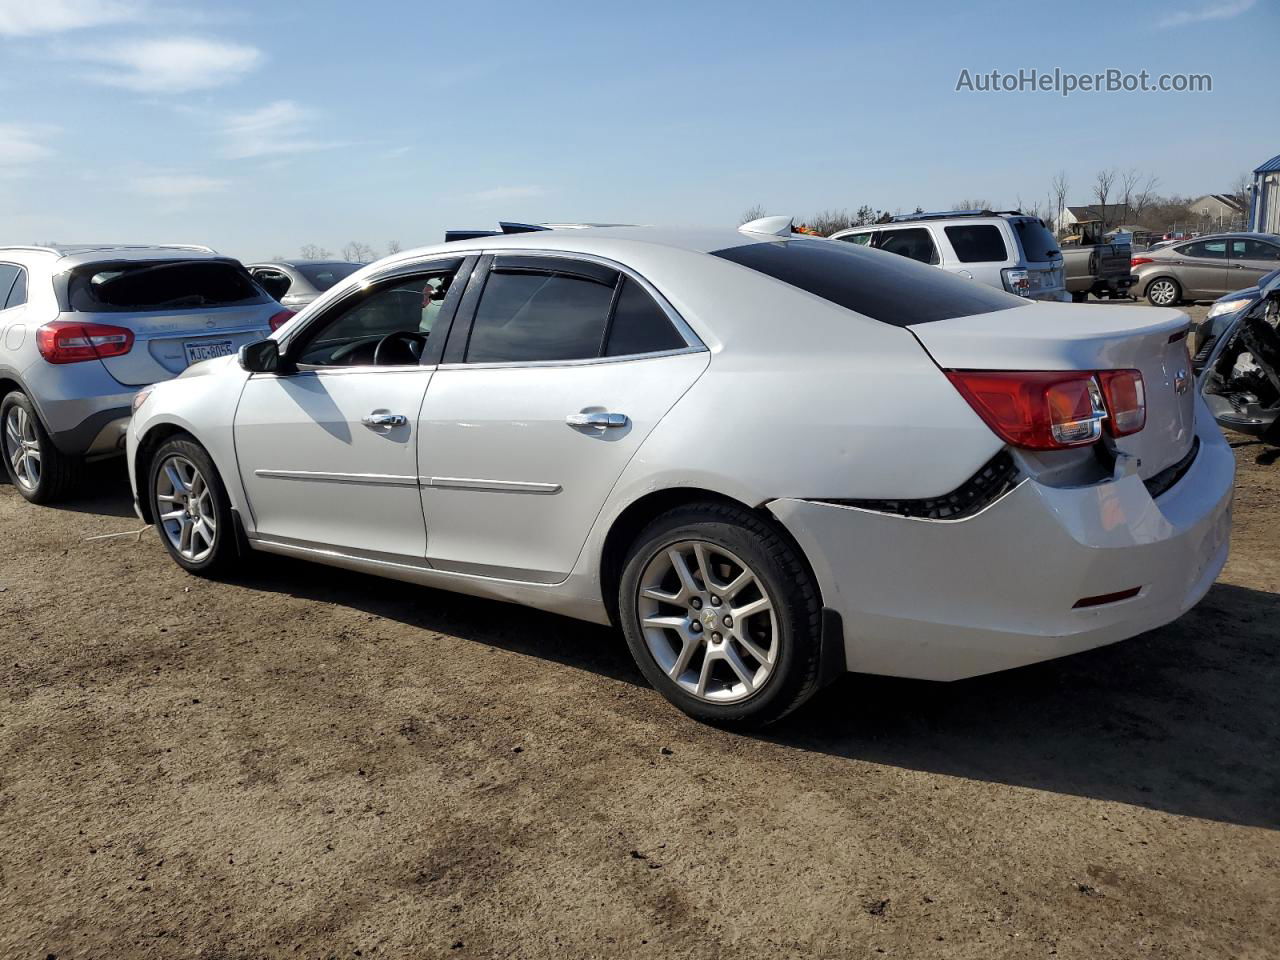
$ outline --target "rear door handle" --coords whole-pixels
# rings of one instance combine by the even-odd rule
[[[625,414],[617,413],[596,412],[592,413],[576,413],[566,416],[566,423],[573,427],[586,427],[619,428],[627,426],[629,419]]]
[[[409,422],[405,415],[385,413],[372,413],[362,418],[362,423],[371,428],[389,428],[403,426]]]

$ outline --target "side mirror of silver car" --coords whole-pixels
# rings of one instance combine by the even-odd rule
[[[252,373],[275,373],[280,372],[283,366],[278,342],[272,339],[265,339],[244,345],[240,348],[238,358],[240,366],[245,370]]]

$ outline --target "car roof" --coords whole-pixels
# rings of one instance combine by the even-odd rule
[[[59,269],[68,269],[82,264],[107,260],[157,260],[172,259],[176,255],[192,259],[228,259],[209,246],[193,244],[136,244],[114,243],[71,243],[65,244],[23,245],[0,246],[0,252],[9,251],[46,255],[55,261]]]
[[[394,259],[410,259],[433,253],[468,252],[483,252],[495,249],[555,250],[608,256],[623,249],[639,250],[646,246],[662,247],[703,254],[752,243],[783,240],[783,237],[742,232],[731,228],[677,228],[629,226],[575,227],[568,229],[550,229],[531,232],[475,237],[411,249],[396,255]]]

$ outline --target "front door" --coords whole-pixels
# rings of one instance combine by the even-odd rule
[[[1263,275],[1280,268],[1280,245],[1270,241],[1254,238],[1236,238],[1231,240],[1229,267],[1229,290],[1224,292],[1246,288],[1257,284]]]
[[[640,281],[594,263],[562,257],[497,257],[470,318],[460,315],[454,333],[465,339],[456,362],[441,367],[432,379],[424,405],[418,442],[423,508],[427,525],[427,558],[436,569],[531,582],[560,582],[570,573],[590,530],[616,480],[654,426],[706,368],[709,354]]]
[[[253,515],[255,536],[370,555],[419,559],[425,554],[426,535],[418,489],[418,416],[434,367],[420,362],[429,356],[430,335],[458,263],[445,268],[388,279],[343,300],[292,336],[284,347],[285,357],[297,368],[288,373],[255,375],[247,383],[236,413],[235,438],[241,476]]]

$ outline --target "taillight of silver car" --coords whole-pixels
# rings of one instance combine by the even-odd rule
[[[276,331],[296,315],[294,311],[286,309],[276,313],[270,317],[268,321],[269,327],[272,332]]]
[[[123,355],[129,353],[134,343],[134,332],[127,328],[105,324],[70,321],[53,321],[38,328],[36,336],[37,348],[42,357],[51,364],[69,364]]]
[[[1039,450],[1063,449],[1091,444],[1099,440],[1104,429],[1115,438],[1135,433],[1145,426],[1145,388],[1140,370],[1123,370],[1090,372],[1068,371],[949,371],[945,373],[979,416],[1002,439],[1013,446]]]

